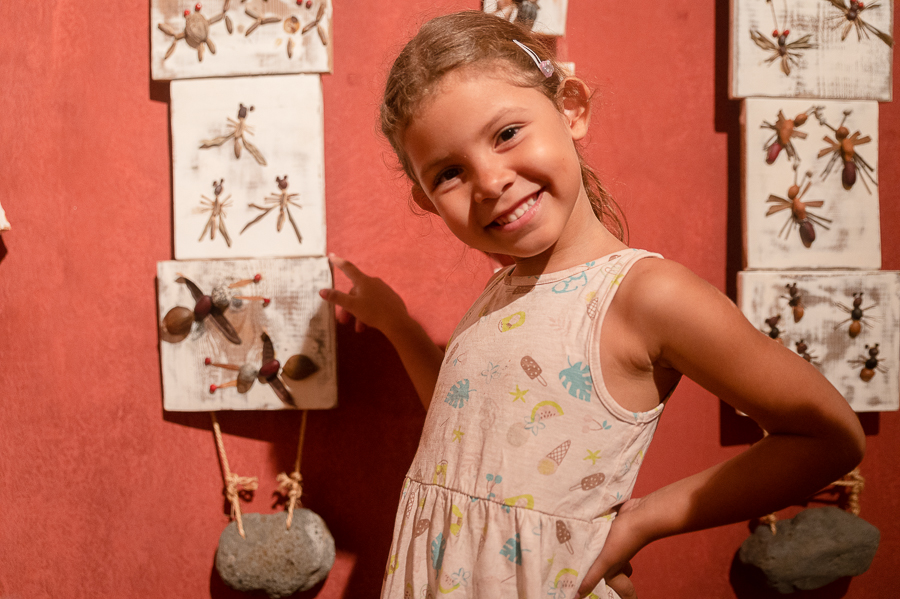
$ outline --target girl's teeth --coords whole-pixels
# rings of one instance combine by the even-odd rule
[[[532,198],[522,205],[513,212],[505,217],[498,219],[497,222],[501,225],[508,224],[514,222],[523,216],[536,202],[536,198]]]

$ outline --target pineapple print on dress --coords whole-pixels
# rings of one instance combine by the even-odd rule
[[[546,475],[551,475],[555,473],[565,457],[571,445],[571,440],[566,440],[538,462],[537,468],[539,473]]]

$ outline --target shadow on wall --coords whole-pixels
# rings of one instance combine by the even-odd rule
[[[729,581],[738,599],[782,599],[786,597],[793,599],[839,599],[847,596],[852,577],[844,577],[818,589],[807,591],[796,591],[787,596],[768,586],[762,573],[757,569],[745,566],[738,557],[739,550],[733,558],[729,574]]]

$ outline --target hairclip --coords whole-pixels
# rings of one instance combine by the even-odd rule
[[[517,45],[525,51],[534,62],[544,76],[549,77],[553,75],[555,68],[550,60],[545,60],[541,61],[537,54],[531,49],[517,40],[511,40]]]

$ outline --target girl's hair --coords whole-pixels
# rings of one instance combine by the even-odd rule
[[[516,85],[537,89],[559,107],[561,103],[560,91],[565,74],[547,45],[529,31],[502,18],[479,11],[464,11],[432,19],[424,24],[414,38],[408,42],[394,63],[388,76],[380,112],[382,131],[392,145],[406,174],[415,182],[415,178],[402,145],[402,137],[421,103],[434,92],[443,76],[456,69],[481,64],[502,68],[503,75]],[[582,180],[595,215],[622,241],[626,237],[627,225],[619,207],[602,184],[596,173],[588,166],[579,152]],[[527,53],[512,41],[517,40],[532,49],[541,60],[550,60],[555,68],[553,76],[545,77]]]

